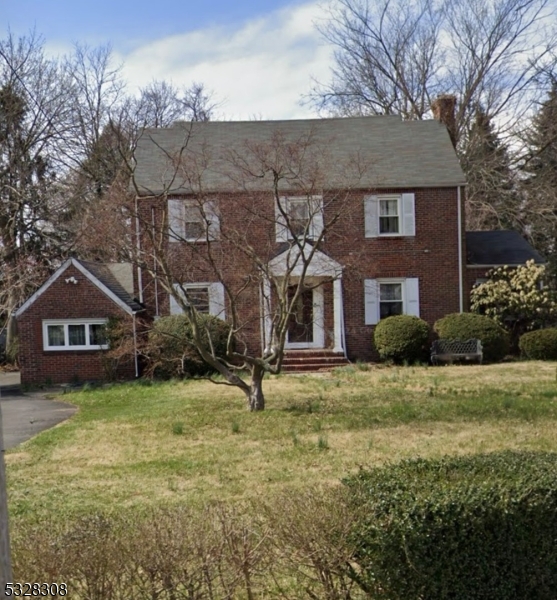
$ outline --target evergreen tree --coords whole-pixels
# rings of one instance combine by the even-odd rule
[[[547,98],[542,104],[534,118],[527,138],[528,156],[523,168],[524,208],[528,216],[528,230],[529,236],[538,251],[548,259],[554,273],[557,269],[557,262],[554,257],[557,247],[557,82],[553,82]]]
[[[520,218],[520,203],[514,180],[513,170],[511,169],[509,156],[506,146],[501,142],[489,117],[482,108],[477,108],[472,125],[465,140],[461,140],[461,163],[467,177],[467,230],[501,229],[516,228]]]

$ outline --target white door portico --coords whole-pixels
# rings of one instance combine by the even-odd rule
[[[307,244],[301,248],[296,246],[290,247],[272,259],[269,263],[269,276],[279,278],[288,277],[288,281],[294,285],[299,283],[300,277],[304,276],[304,281],[312,291],[312,330],[305,341],[294,341],[287,339],[285,348],[324,348],[326,343],[324,315],[324,297],[322,283],[333,281],[333,313],[334,317],[333,338],[333,352],[344,353],[344,335],[342,285],[342,266],[337,262],[322,252]],[[263,347],[267,349],[273,345],[271,282],[265,278],[262,291]],[[308,260],[302,260],[302,256],[309,258],[312,251],[313,254],[304,274],[304,264]]]

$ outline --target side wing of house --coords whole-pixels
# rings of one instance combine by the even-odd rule
[[[532,260],[537,264],[545,264],[545,260],[517,231],[509,230],[496,230],[492,231],[475,231],[466,233],[467,256],[465,278],[467,298],[475,284],[484,283],[490,270],[502,266],[523,266],[527,261]]]
[[[100,274],[101,265],[96,266],[99,273],[95,274],[85,267],[86,263],[71,259],[65,262],[43,286],[24,303],[16,313],[19,345],[19,359],[21,370],[21,380],[23,384],[48,384],[78,382],[107,379],[108,374],[105,354],[108,347],[104,327],[110,318],[115,318],[129,321],[131,327],[135,314],[143,309],[107,274]],[[134,361],[130,360],[119,365],[115,376],[122,378],[133,378],[136,373]]]

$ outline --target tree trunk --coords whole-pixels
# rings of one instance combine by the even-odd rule
[[[262,411],[265,407],[265,400],[262,387],[262,383],[264,375],[264,370],[257,366],[253,366],[252,375],[249,390],[246,394],[248,402],[248,407],[250,411]]]

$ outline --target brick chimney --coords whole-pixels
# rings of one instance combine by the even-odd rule
[[[431,108],[434,118],[444,124],[447,128],[451,141],[456,148],[456,128],[455,109],[457,100],[455,95],[448,94],[444,94],[437,97],[431,104]]]

